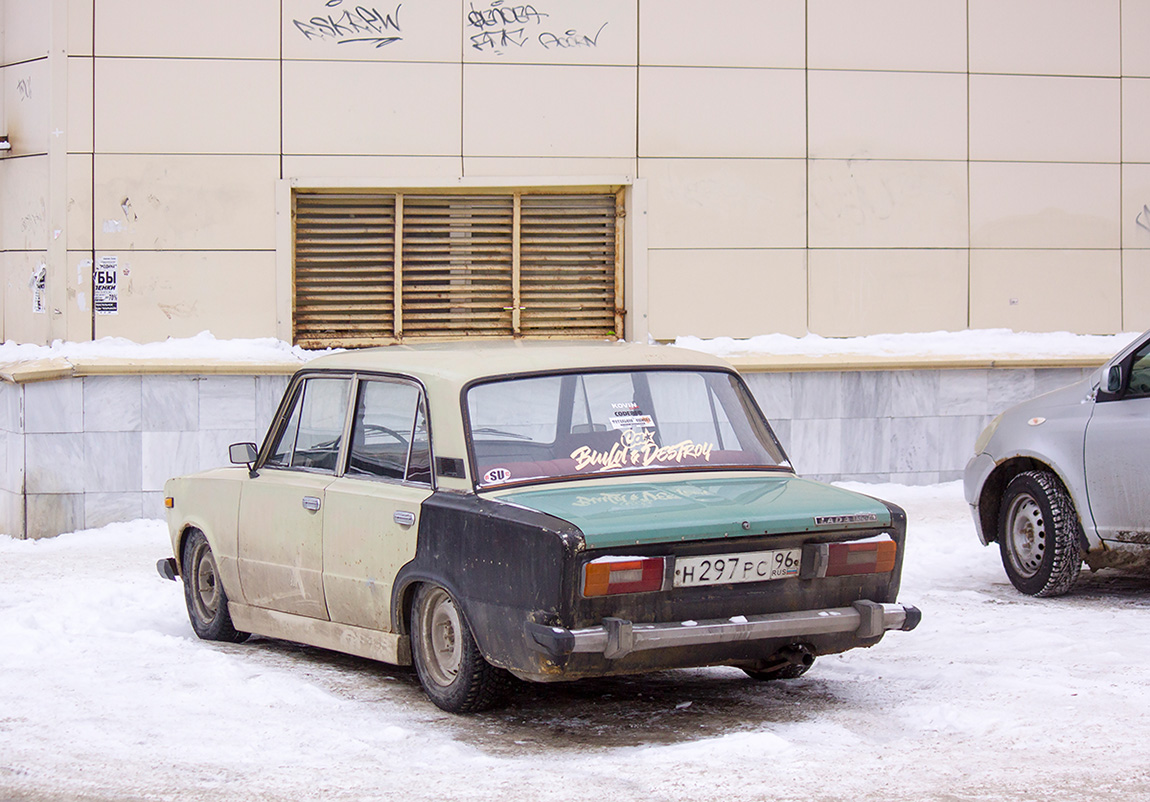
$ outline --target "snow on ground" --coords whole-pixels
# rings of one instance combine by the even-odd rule
[[[798,338],[781,334],[773,334],[738,340],[727,338],[703,339],[687,336],[677,338],[675,345],[721,356],[786,355],[814,356],[845,355],[926,357],[951,355],[990,358],[1006,356],[1041,358],[1064,356],[1106,357],[1118,351],[1136,337],[1136,333],[1108,335],[1078,335],[1065,332],[1041,333],[1016,333],[1004,328],[953,332],[886,334],[849,338],[826,338],[811,334]],[[309,351],[273,338],[220,340],[206,331],[195,336],[141,344],[122,338],[104,338],[90,342],[55,342],[46,346],[8,342],[0,344],[0,364],[48,358],[81,359],[106,358],[133,359],[179,359],[300,363],[329,351]]]
[[[876,647],[821,659],[803,679],[757,684],[735,669],[717,668],[549,686],[527,686],[507,710],[470,717],[444,715],[422,697],[412,671],[261,638],[236,646],[197,641],[187,621],[180,586],[159,578],[153,563],[171,552],[162,522],[138,521],[36,542],[0,538],[0,800],[21,800],[505,800],[510,799],[717,800],[1113,800],[1150,799],[1150,694],[1144,676],[1150,657],[1150,579],[1089,575],[1069,598],[1041,600],[1020,596],[1007,584],[995,551],[978,545],[957,483],[930,487],[850,485],[906,506],[911,523],[901,599],[924,610],[923,624],[912,633],[892,632]]]

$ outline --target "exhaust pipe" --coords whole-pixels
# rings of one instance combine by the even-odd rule
[[[798,643],[784,648],[776,653],[776,657],[785,663],[808,668],[812,666],[815,660],[815,656],[811,649],[805,644]]]

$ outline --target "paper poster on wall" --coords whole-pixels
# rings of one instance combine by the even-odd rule
[[[93,296],[94,308],[97,315],[118,315],[118,291],[117,287],[118,269],[118,256],[100,256],[93,274]]]
[[[46,313],[46,282],[47,266],[41,263],[32,274],[31,284],[33,292],[33,299],[32,312],[38,314]]]

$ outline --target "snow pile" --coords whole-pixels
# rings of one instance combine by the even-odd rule
[[[900,357],[954,356],[991,358],[1004,356],[1042,358],[1077,356],[1106,358],[1120,350],[1138,336],[1136,332],[1108,335],[1079,335],[1066,332],[1040,333],[1019,333],[1004,328],[953,332],[942,331],[927,333],[882,334],[850,338],[827,338],[812,334],[799,338],[781,334],[762,335],[747,339],[680,337],[675,340],[675,345],[724,357],[765,355],[832,356],[854,355]]]
[[[923,624],[912,633],[890,632],[878,646],[820,659],[804,678],[787,682],[755,683],[735,669],[718,668],[545,686],[525,686],[509,709],[468,718],[445,715],[424,699],[411,671],[261,638],[237,646],[197,641],[187,621],[180,585],[159,578],[153,563],[171,552],[162,522],[139,521],[37,542],[0,538],[0,799],[301,800],[492,800],[557,797],[708,802],[855,800],[862,802],[1049,799],[1083,802],[1150,798],[1145,742],[1150,738],[1150,694],[1144,676],[1150,657],[1150,580],[1087,575],[1069,598],[1042,600],[1020,596],[1006,582],[995,550],[979,546],[958,483],[929,487],[850,485],[904,505],[911,521],[901,599],[924,610]]]
[[[674,345],[723,357],[766,355],[805,356],[834,356],[853,355],[897,357],[957,356],[990,358],[1008,356],[1043,358],[1071,356],[1107,358],[1137,337],[1136,332],[1111,335],[1076,335],[1065,332],[1047,333],[1018,333],[1003,329],[913,334],[887,334],[848,338],[827,338],[812,334],[799,338],[781,334],[761,335],[750,339],[678,337]],[[107,338],[81,343],[56,341],[47,346],[6,342],[0,345],[0,364],[51,358],[76,359],[104,358],[218,361],[240,361],[298,364],[333,350],[307,350],[274,338],[218,339],[206,330],[195,336],[142,344],[122,338]]]
[[[97,359],[101,358],[256,362],[267,363],[301,363],[330,351],[310,351],[274,338],[234,339],[218,339],[209,332],[205,331],[193,337],[183,338],[169,338],[165,341],[140,344],[124,338],[108,337],[89,342],[65,342],[58,340],[47,346],[6,342],[0,345],[0,364],[53,358],[74,359]]]

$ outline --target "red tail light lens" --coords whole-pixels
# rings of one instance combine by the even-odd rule
[[[588,597],[656,591],[663,589],[665,570],[665,558],[602,558],[585,565],[583,596]]]
[[[828,544],[827,563],[825,576],[829,577],[891,572],[894,568],[897,552],[897,545],[892,539],[874,541],[837,543]]]

